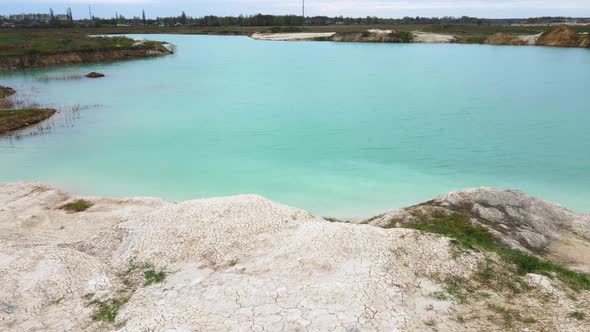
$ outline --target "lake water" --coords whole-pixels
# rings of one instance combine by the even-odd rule
[[[500,47],[469,45],[411,45],[311,42],[264,42],[241,37],[154,35],[147,38],[168,41],[177,45],[177,54],[168,57],[0,74],[0,84],[19,89],[18,100],[32,101],[63,110],[44,134],[31,135],[39,130],[25,132],[19,137],[0,139],[0,181],[39,180],[82,194],[117,196],[156,196],[175,200],[254,193],[325,216],[365,217],[388,209],[416,204],[452,190],[484,186],[519,189],[581,212],[590,212],[590,50],[531,47]],[[48,80],[92,71],[105,72],[107,79]]]

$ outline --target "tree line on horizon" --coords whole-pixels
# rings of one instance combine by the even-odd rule
[[[239,26],[243,27],[254,26],[292,26],[311,25],[315,26],[328,25],[350,25],[425,24],[483,24],[489,20],[473,17],[406,17],[399,19],[394,18],[364,17],[345,17],[313,16],[305,17],[305,22],[300,15],[267,15],[263,14],[231,16],[219,16],[211,15],[200,17],[191,17],[182,12],[180,16],[160,17],[153,19],[146,18],[145,10],[142,10],[141,16],[127,18],[123,15],[116,13],[114,18],[101,18],[93,16],[89,19],[73,20],[71,9],[68,9],[65,20],[63,15],[56,16],[51,8],[49,18],[46,22],[41,21],[33,22],[21,22],[59,27],[66,27],[74,25],[89,25],[90,23],[94,26],[137,25],[184,26],[209,27],[220,27]]]
[[[468,16],[456,17],[449,16],[441,17],[424,17],[382,18],[370,16],[364,17],[352,17],[306,16],[304,20],[300,15],[266,15],[262,14],[231,16],[219,16],[211,15],[200,17],[190,17],[183,11],[180,16],[160,17],[153,19],[146,18],[146,12],[142,10],[141,15],[129,18],[116,13],[114,18],[101,18],[93,16],[91,10],[89,19],[74,20],[71,9],[68,7],[66,15],[55,15],[52,8],[46,21],[22,22],[22,25],[60,27],[85,26],[102,27],[100,26],[135,25],[182,26],[205,27],[226,27],[237,26],[241,27],[272,26],[297,26],[306,25],[317,26],[340,25],[360,25],[437,24],[475,24],[479,25],[497,23],[543,23],[573,20],[567,17],[546,17],[522,19],[486,19]],[[7,21],[7,17],[0,17],[0,22]]]

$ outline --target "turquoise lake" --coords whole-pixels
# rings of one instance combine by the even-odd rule
[[[42,126],[45,130],[31,129],[16,137],[0,138],[0,182],[32,180],[46,182],[80,194],[115,196],[155,196],[175,200],[254,193],[325,216],[361,218],[394,208],[416,204],[456,189],[485,186],[519,189],[580,212],[590,212],[590,50],[580,49],[462,45],[390,44],[255,41],[245,37],[153,35],[144,38],[169,41],[177,46],[175,56],[102,64],[74,66],[0,74],[0,84],[15,87],[19,92],[14,98],[24,103],[34,102],[62,110],[59,116]],[[108,76],[103,79],[55,79],[100,71]]]

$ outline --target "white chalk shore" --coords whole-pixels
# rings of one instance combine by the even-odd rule
[[[493,253],[460,249],[448,238],[404,228],[385,229],[378,226],[329,222],[302,210],[276,203],[255,195],[193,200],[179,203],[153,198],[121,198],[75,197],[57,188],[35,183],[9,183],[0,185],[0,331],[350,331],[430,331],[433,326],[440,331],[498,331],[496,313],[488,302],[532,319],[526,325],[518,319],[513,322],[515,330],[582,331],[586,322],[569,318],[574,307],[583,309],[590,299],[588,291],[581,291],[570,297],[558,280],[532,273],[519,277],[529,288],[520,293],[509,294],[487,287],[477,290],[486,294],[465,302],[457,301],[447,289],[447,280],[460,280],[462,285],[477,277],[483,265],[499,260]],[[542,216],[560,220],[577,232],[587,231],[588,222],[561,207],[511,191],[476,189],[441,196],[441,202],[450,204],[484,200],[485,206],[474,205],[481,214],[494,219],[503,211],[513,212],[516,217],[530,215],[538,225]],[[83,211],[67,212],[61,207],[83,198],[92,205]],[[371,219],[377,225],[408,213],[394,212]],[[158,270],[165,274],[160,281],[147,284],[148,272],[153,276]],[[510,204],[506,210],[494,210],[499,205]]]
[[[250,38],[257,40],[282,41],[297,41],[312,40],[316,38],[331,37],[336,33],[334,32],[327,32],[325,33],[254,33]]]

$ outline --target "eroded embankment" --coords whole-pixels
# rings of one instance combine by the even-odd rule
[[[13,55],[0,56],[0,71],[9,71],[21,69],[67,65],[85,63],[92,63],[114,61],[142,58],[162,56],[173,53],[164,47],[159,47],[152,49],[137,48],[131,49],[113,49],[90,51],[81,51],[47,54],[35,54]]]
[[[510,45],[514,46],[529,45],[563,47],[575,47],[586,48],[590,47],[590,35],[577,33],[572,27],[566,26],[562,26],[546,32],[533,35],[520,35],[504,33],[497,33],[488,37],[483,43],[493,45]]]
[[[487,36],[470,36],[433,33],[418,31],[401,31],[373,29],[357,32],[296,33],[255,33],[249,37],[258,40],[289,41],[298,41],[302,40],[319,41],[354,42],[393,43],[456,43],[467,44],[482,43],[492,45],[504,45],[521,46],[528,45],[570,47],[579,47],[586,48],[590,47],[590,34],[579,34],[569,26],[564,26],[542,33],[528,35],[504,33],[498,33]]]
[[[366,225],[329,222],[298,209],[289,207],[252,195],[197,200],[178,203],[157,199],[76,197],[60,190],[39,183],[0,184],[0,285],[0,330],[90,331],[193,330],[222,331],[234,330],[381,331],[504,331],[508,330],[581,331],[588,327],[590,281],[581,274],[560,270],[552,274],[530,265],[530,270],[522,270],[525,262],[506,261],[500,251],[478,246],[485,232],[461,222],[461,238],[449,233],[447,237],[401,227],[388,229]],[[480,191],[478,195],[499,206],[509,203],[502,200],[508,196]],[[454,204],[470,195],[454,194],[445,201]],[[578,227],[587,227],[588,220],[569,215]],[[520,224],[537,223],[525,214]],[[381,216],[370,220],[388,222],[392,218]],[[563,216],[558,208],[554,217]]]

